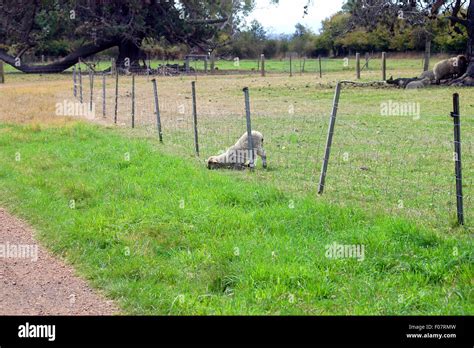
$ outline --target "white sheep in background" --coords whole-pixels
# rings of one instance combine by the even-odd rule
[[[250,161],[250,154],[248,140],[248,135],[246,132],[237,142],[224,153],[217,156],[211,156],[207,162],[208,169],[213,169],[221,167],[226,167],[241,168],[249,165]],[[254,154],[253,159],[256,163],[256,154],[262,158],[263,166],[265,169],[267,166],[267,162],[266,153],[263,147],[264,139],[262,133],[256,131],[252,131],[252,135]]]
[[[436,64],[433,70],[435,77],[436,82],[439,84],[440,81],[446,79],[451,78],[455,76],[459,76],[463,75],[466,71],[468,66],[468,61],[466,57],[462,55],[444,60],[441,61]]]

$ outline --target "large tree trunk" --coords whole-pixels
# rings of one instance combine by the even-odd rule
[[[120,42],[118,46],[119,48],[119,54],[117,62],[117,67],[125,70],[134,71],[141,69],[139,63],[141,56],[141,51],[140,46],[133,42],[124,40]]]
[[[91,44],[85,45],[58,61],[47,65],[28,65],[24,64],[20,61],[17,61],[15,57],[9,55],[2,51],[0,51],[0,59],[19,70],[25,73],[39,73],[43,74],[50,73],[60,73],[78,63],[79,58],[85,58],[110,48],[118,45],[118,40],[112,40],[97,44]]]
[[[469,60],[469,64],[467,70],[465,74],[459,78],[448,84],[455,86],[474,86],[474,0],[471,0],[469,4],[466,20],[463,23],[466,27],[468,35],[468,41],[467,45],[466,54]]]

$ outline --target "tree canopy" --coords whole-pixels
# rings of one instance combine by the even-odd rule
[[[161,1],[157,0],[42,0],[0,0],[0,50],[0,58],[10,64],[25,72],[59,72],[76,63],[79,58],[84,58],[115,46],[119,48],[118,65],[124,64],[128,59],[133,67],[139,66],[140,50],[144,40],[158,40],[163,38],[173,43],[182,43],[204,50],[213,50],[221,44],[218,39],[221,32],[231,33],[239,23],[243,15],[251,11],[254,5],[254,0],[237,1],[233,0],[210,1],[200,0]],[[61,60],[47,66],[27,66],[20,61],[25,52],[38,47],[47,42],[61,42],[62,39],[76,42],[76,46]]]

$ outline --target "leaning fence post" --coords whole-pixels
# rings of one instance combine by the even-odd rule
[[[456,186],[457,208],[457,217],[459,225],[464,225],[463,192],[462,168],[461,149],[461,126],[460,117],[459,98],[459,94],[455,93],[453,96],[453,111],[450,115],[453,117],[454,125],[454,147],[455,151],[454,154],[455,166]]]
[[[77,67],[73,66],[73,95],[76,99],[77,95],[77,87],[76,72],[76,68]]]
[[[102,78],[102,110],[103,116],[105,119],[106,115],[106,77],[105,73],[103,73]]]
[[[156,79],[152,79],[153,87],[154,91],[155,111],[157,119],[157,124],[159,137],[159,141],[162,143],[163,142],[162,131],[161,120],[160,115],[159,102],[158,97],[157,84]]]
[[[360,60],[360,53],[356,53],[356,75],[357,79],[360,79],[361,77]]]
[[[246,86],[243,90],[245,98],[246,116],[247,131],[248,139],[249,162],[249,166],[252,171],[255,167],[254,150],[252,133],[251,120],[250,105],[249,90]]]
[[[117,124],[118,108],[118,95],[119,81],[119,77],[118,70],[116,70],[115,73],[116,78],[115,85],[115,96],[114,115],[114,123]]]
[[[330,155],[335,125],[338,108],[339,101],[341,88],[341,82],[338,82],[336,86],[335,94],[334,96],[333,105],[328,132],[324,158],[319,183],[319,187],[318,194],[323,194],[324,190],[327,171]]]
[[[132,96],[131,94],[132,102],[132,111],[131,109],[132,115],[132,128],[135,128],[135,76],[136,75],[132,74]]]
[[[386,52],[382,52],[382,80],[385,81],[386,81]]]
[[[90,110],[91,112],[93,108],[93,104],[94,94],[93,96],[94,90],[94,72],[91,70],[89,70],[90,89]]]
[[[193,117],[194,135],[195,151],[197,156],[199,156],[199,146],[198,135],[197,116],[197,105],[196,96],[195,81],[192,81],[192,91],[193,111]]]

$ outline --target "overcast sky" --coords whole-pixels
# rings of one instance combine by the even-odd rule
[[[279,5],[271,5],[269,0],[256,0],[256,9],[247,20],[248,24],[254,19],[259,21],[270,33],[278,34],[283,33],[293,33],[295,25],[299,22],[310,27],[313,31],[318,32],[321,27],[321,21],[340,10],[345,0],[314,0],[309,9],[309,14],[303,18],[304,10],[307,0],[280,0]]]

